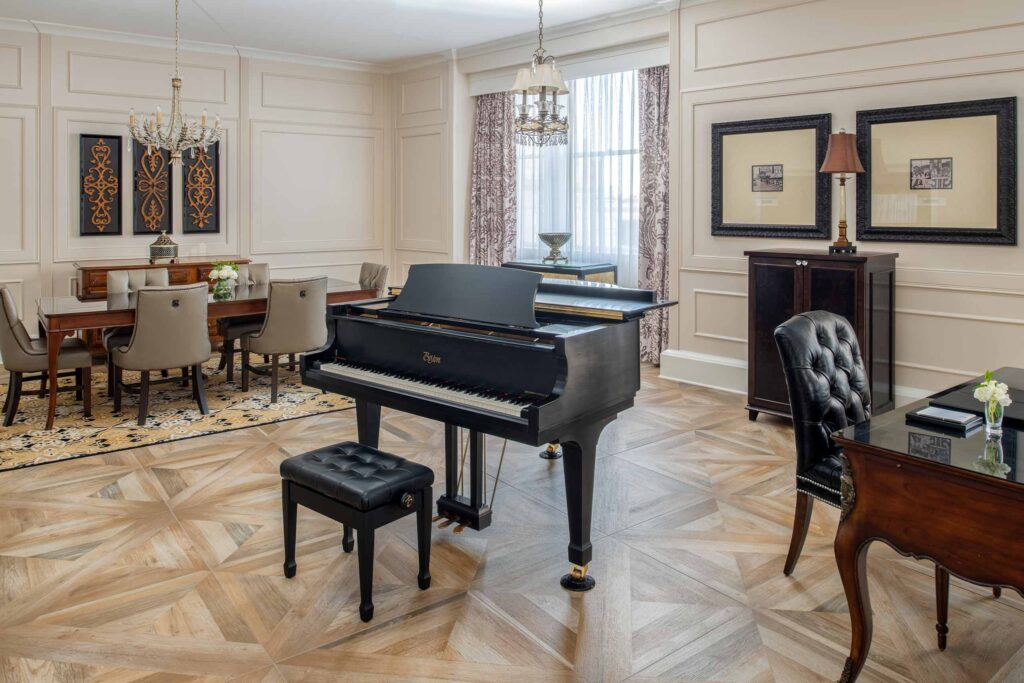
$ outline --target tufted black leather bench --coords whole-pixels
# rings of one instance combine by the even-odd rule
[[[372,586],[374,535],[376,529],[415,511],[417,515],[419,566],[418,584],[422,590],[430,586],[429,563],[433,473],[431,469],[377,449],[352,442],[344,442],[286,459],[281,465],[285,550],[284,575],[291,579],[296,573],[295,553],[297,505],[301,504],[343,524],[343,550],[350,553],[353,548],[352,530],[357,531],[360,590],[360,616],[365,623],[373,617]]]

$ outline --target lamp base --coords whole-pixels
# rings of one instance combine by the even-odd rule
[[[829,254],[857,254],[857,249],[856,245],[851,244],[845,245],[836,245],[834,244],[829,246]]]

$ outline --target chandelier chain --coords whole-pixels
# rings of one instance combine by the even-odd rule
[[[180,24],[180,0],[175,0],[175,45],[174,49],[175,57],[175,77],[180,79],[179,56]]]
[[[538,32],[539,44],[537,54],[543,56],[545,51],[543,46],[544,34],[544,27],[543,18],[544,14],[543,9],[543,0],[539,0],[538,25]]]

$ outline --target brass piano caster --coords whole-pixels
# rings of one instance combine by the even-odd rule
[[[569,573],[563,576],[560,581],[560,585],[567,590],[575,592],[583,592],[591,590],[596,584],[595,579],[587,574],[588,569],[588,565],[583,566],[572,564]]]
[[[539,457],[543,459],[552,460],[560,459],[562,455],[561,449],[559,444],[554,442],[548,444],[545,450],[544,450],[539,453]]]

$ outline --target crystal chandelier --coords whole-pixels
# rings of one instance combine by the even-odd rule
[[[513,86],[514,100],[518,95],[519,103],[515,105],[515,125],[517,142],[524,144],[545,145],[561,145],[567,143],[568,124],[564,105],[558,103],[558,95],[568,95],[568,90],[559,70],[555,67],[555,57],[547,55],[543,45],[543,0],[539,0],[538,48],[534,53],[531,66],[519,69]]]
[[[168,123],[164,124],[162,111],[158,106],[155,117],[143,116],[140,121],[132,108],[129,114],[129,132],[131,140],[146,147],[149,154],[156,150],[167,150],[170,154],[170,162],[175,165],[181,165],[182,151],[191,150],[195,155],[195,148],[200,147],[205,151],[208,146],[216,143],[221,139],[223,131],[220,126],[220,119],[217,115],[213,128],[207,125],[207,114],[204,109],[200,123],[190,120],[182,114],[181,99],[181,82],[179,62],[180,0],[175,0],[175,38],[174,53],[175,57],[174,76],[171,81],[172,87],[171,109]]]

